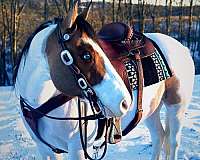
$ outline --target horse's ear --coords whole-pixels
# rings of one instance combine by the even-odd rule
[[[67,28],[70,28],[75,21],[77,16],[78,16],[78,0],[76,0],[71,8],[69,9],[68,14],[66,18],[66,24],[65,24]]]
[[[93,38],[95,36],[95,32],[92,26],[80,15],[78,15],[75,22],[72,26],[71,29],[72,27],[74,31],[76,29],[78,30],[82,33],[86,33],[89,37]]]
[[[83,11],[80,15],[81,16],[86,20],[88,17],[90,9],[91,8],[92,0],[91,0],[89,4]]]

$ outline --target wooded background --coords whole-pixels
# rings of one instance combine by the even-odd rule
[[[196,68],[196,74],[200,73],[200,5],[200,0],[188,0],[186,4],[186,0],[155,0],[154,4],[150,4],[148,0],[112,0],[108,1],[104,0],[99,0],[92,3],[91,11],[89,15],[89,21],[97,32],[105,23],[120,21],[134,26],[137,30],[144,32],[159,32],[167,34],[175,38],[190,49]],[[12,77],[13,67],[15,64],[17,55],[20,53],[29,35],[42,23],[55,17],[66,15],[70,6],[73,5],[73,0],[0,0],[0,86],[9,85],[13,85]],[[79,0],[79,8],[83,9],[87,5],[87,1],[82,2]]]

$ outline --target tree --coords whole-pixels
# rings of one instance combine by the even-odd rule
[[[192,23],[193,19],[192,21],[193,9],[193,0],[190,0],[189,13],[189,21],[188,30],[187,41],[187,45],[190,49],[191,37],[191,29]]]
[[[152,20],[153,27],[152,28],[153,32],[155,32],[156,28],[155,30],[156,26],[155,28],[156,21],[155,23],[156,19],[156,12],[157,0],[155,0],[155,2],[154,6],[153,6],[151,11],[150,12]]]
[[[183,38],[183,4],[184,0],[180,0],[180,9],[179,22],[179,41],[182,42]]]
[[[171,22],[172,8],[172,0],[168,0],[170,1],[166,0],[166,34],[169,34],[170,32]],[[168,3],[169,1],[169,5],[168,7]]]
[[[130,25],[132,25],[132,21],[131,23],[132,17],[132,0],[129,0],[128,14],[128,20]]]
[[[115,0],[112,0],[112,20],[114,23],[115,19]]]
[[[14,66],[17,55],[17,51],[18,41],[17,39],[20,26],[21,15],[26,4],[27,0],[22,1],[20,0],[11,0],[9,4],[7,1],[1,0],[0,1],[1,8],[2,22],[3,26],[2,24],[3,30],[2,28],[1,44],[2,42],[1,49],[1,67],[4,67],[0,70],[3,72],[1,72],[3,79],[3,83],[9,85],[13,84],[12,83],[12,77],[8,77],[8,75],[7,70],[11,68],[12,71],[12,66]]]
[[[118,2],[117,13],[116,17],[116,21],[120,21],[121,20],[120,17],[121,17],[120,14],[122,10],[121,8],[121,4],[122,0],[119,0]]]
[[[48,11],[49,13],[48,8],[48,0],[45,0],[44,5],[44,20],[47,21],[48,19]]]
[[[145,7],[146,1],[144,0],[138,0],[138,13],[139,27],[140,32],[144,32],[145,20]]]
[[[105,7],[105,0],[103,0],[102,3],[102,15],[101,17],[102,27],[105,23],[105,16],[106,12]]]

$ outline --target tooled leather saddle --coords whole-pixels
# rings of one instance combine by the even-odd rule
[[[126,56],[130,51],[133,52],[139,49],[141,57],[142,58],[149,56],[155,51],[155,48],[151,40],[141,33],[136,31],[134,28],[127,25],[123,23],[119,22],[114,22],[116,23],[111,23],[106,25],[102,27],[98,34],[98,37],[100,45],[103,49],[107,51],[106,54],[108,54],[108,56],[115,56],[119,58],[120,57]],[[112,46],[113,49],[115,49],[114,55],[112,55],[111,51],[107,50],[108,48],[108,46]]]
[[[141,58],[142,59],[152,55],[155,51],[155,49],[154,45],[151,40],[141,33],[136,31],[135,30],[134,28],[120,22],[114,22],[116,23],[111,23],[106,25],[102,27],[98,34],[98,40],[99,44],[102,48],[119,74],[124,81],[130,93],[132,93],[132,89],[129,84],[127,76],[126,68],[124,64],[128,61],[133,60],[135,60],[135,57],[136,53],[139,53],[139,58]],[[142,70],[139,72],[143,72]]]
[[[134,30],[134,28],[127,25],[123,23],[117,22],[115,23],[111,23],[106,25],[102,27],[98,34],[98,40],[99,44],[110,60],[112,64],[118,73],[121,77],[130,93],[132,95],[132,88],[129,82],[129,80],[126,65],[125,67],[126,62],[132,60],[136,61],[137,67],[138,73],[137,71],[138,83],[138,93],[137,112],[135,116],[132,121],[127,128],[120,133],[121,127],[119,123],[116,125],[115,123],[113,128],[118,128],[114,135],[114,141],[109,143],[116,143],[120,141],[122,135],[126,135],[138,124],[142,117],[142,102],[143,80],[143,71],[142,66],[141,59],[152,55],[155,51],[154,45],[152,44],[151,40],[142,34]],[[103,131],[102,127],[104,126],[105,121],[99,120],[99,128],[97,138],[98,139]]]

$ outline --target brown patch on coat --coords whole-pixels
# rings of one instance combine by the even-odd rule
[[[153,99],[151,101],[150,105],[150,109],[148,113],[143,113],[146,114],[147,114],[148,118],[151,114],[155,113],[154,112],[157,108],[161,102],[162,99],[165,91],[165,83],[159,82],[162,83],[157,90],[155,95]]]
[[[85,37],[86,38],[90,38],[85,33],[80,31],[81,30],[77,30],[71,35],[71,39],[67,42],[65,44],[67,49],[71,54],[74,60],[74,64],[79,68],[81,72],[86,78],[88,82],[92,85],[96,85],[100,83],[102,81],[105,74],[105,70],[103,58],[95,51],[91,45],[84,42]],[[63,63],[60,57],[60,54],[62,50],[57,38],[55,30],[49,37],[47,41],[46,52],[49,65],[50,72],[51,78],[56,88],[67,95],[74,96],[80,95],[81,91],[78,86],[76,80],[71,71],[70,68]],[[90,52],[92,56],[92,60],[89,62],[84,62],[81,58],[81,54],[86,51]]]
[[[177,104],[181,102],[181,97],[179,93],[178,92],[180,88],[180,81],[176,78],[178,77],[173,76],[172,77],[166,80],[165,83],[165,87],[166,89],[163,100],[166,101],[164,102],[171,105],[173,104]]]
[[[102,81],[106,71],[105,72],[105,67],[103,57],[100,56],[97,52],[91,45],[84,41],[85,40],[88,38],[89,38],[86,33],[83,32],[81,36],[82,37],[78,39],[80,40],[75,40],[79,37],[74,37],[71,43],[74,45],[67,44],[67,48],[68,48],[71,50],[69,51],[76,54],[73,54],[75,61],[75,63],[81,71],[82,74],[84,74],[90,84],[91,85],[93,86],[98,84]],[[81,58],[85,51],[90,53],[92,57],[91,61],[87,62],[82,60]],[[76,47],[73,47],[74,46]]]

